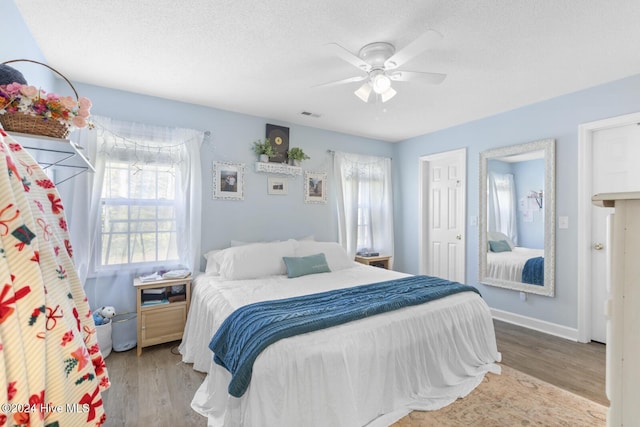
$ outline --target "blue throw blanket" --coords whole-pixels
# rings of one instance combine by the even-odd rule
[[[267,346],[281,339],[341,324],[380,313],[420,304],[454,294],[469,291],[479,293],[476,288],[436,277],[426,276],[413,276],[394,280],[279,300],[260,302],[241,307],[233,312],[223,323],[210,342],[209,347],[214,353],[214,361],[228,370],[233,375],[227,391],[233,396],[238,397],[243,395],[249,385],[254,361]]]
[[[544,285],[544,257],[535,257],[527,260],[524,266],[522,276],[522,281],[525,283],[537,285]]]

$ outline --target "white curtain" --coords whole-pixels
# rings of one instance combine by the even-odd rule
[[[355,256],[356,252],[363,250],[375,251],[385,255],[393,256],[394,250],[393,215],[393,201],[391,177],[391,159],[373,156],[336,152],[334,156],[334,180],[336,188],[339,234],[339,242],[347,251],[350,256]]]
[[[95,124],[95,129],[82,131],[79,137],[95,167],[95,173],[89,175],[87,189],[76,188],[80,192],[88,192],[89,210],[83,229],[87,231],[82,240],[85,246],[78,255],[77,264],[83,282],[93,271],[97,246],[100,242],[101,224],[101,195],[105,178],[105,166],[108,158],[124,160],[139,164],[141,169],[147,164],[160,163],[169,163],[175,168],[176,192],[175,199],[177,248],[180,265],[197,272],[200,264],[202,179],[201,174],[200,150],[204,137],[203,132],[190,129],[172,128],[119,121],[93,115],[92,120]],[[110,282],[122,280],[127,276],[126,280],[129,284],[131,275],[141,273],[130,269],[120,269],[109,273]],[[136,143],[142,139],[144,144]]]
[[[490,172],[488,178],[489,203],[488,204],[488,217],[489,221],[488,228],[490,232],[496,231],[507,235],[516,245],[518,244],[517,221],[517,202],[514,178],[514,174],[503,174]]]

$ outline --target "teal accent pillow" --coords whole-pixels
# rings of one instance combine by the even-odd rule
[[[327,272],[331,271],[328,266],[324,253],[320,253],[302,257],[283,257],[283,260],[286,266],[288,278],[293,278],[305,275]]]
[[[508,242],[504,240],[499,240],[501,241],[489,241],[489,246],[491,251],[494,252],[502,252],[511,251],[511,247],[509,246]]]

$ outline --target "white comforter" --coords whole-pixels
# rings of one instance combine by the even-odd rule
[[[279,341],[266,349],[256,360],[249,389],[240,399],[227,394],[230,373],[212,362],[212,353],[207,346],[213,334],[225,318],[236,308],[249,303],[398,278],[407,275],[354,263],[354,268],[290,279],[285,276],[273,276],[258,280],[222,281],[214,276],[197,276],[183,341],[180,347],[184,362],[193,363],[195,369],[209,374],[193,398],[192,407],[207,418],[209,426],[376,426],[389,425],[414,409],[430,410],[440,408],[467,394],[477,386],[488,371],[499,373],[500,355],[497,351],[492,320],[488,307],[477,294],[468,291],[419,306],[410,307]]]
[[[487,254],[488,276],[492,278],[511,281],[522,282],[522,275],[525,263],[528,259],[538,257],[544,257],[544,249],[535,249],[520,247],[514,247],[511,251],[499,252],[497,253],[489,251]]]

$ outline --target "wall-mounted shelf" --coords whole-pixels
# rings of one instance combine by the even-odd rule
[[[28,151],[34,159],[45,170],[51,168],[53,172],[53,180],[56,185],[60,184],[82,173],[87,171],[96,172],[88,158],[84,155],[80,146],[68,139],[61,139],[38,135],[27,134],[15,132],[6,132],[20,143],[24,149]]]
[[[279,174],[297,176],[302,174],[302,168],[297,166],[292,166],[281,163],[255,162],[255,168],[256,172]]]
[[[543,192],[542,190],[538,191],[532,189],[527,197],[531,199],[535,199],[536,202],[540,209],[542,209],[543,201]]]

